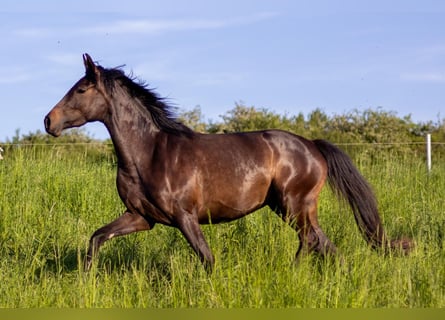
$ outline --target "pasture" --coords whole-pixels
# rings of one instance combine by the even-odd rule
[[[65,146],[43,147],[7,147],[0,165],[0,307],[229,307],[330,307],[445,307],[445,192],[445,159],[434,159],[432,173],[426,174],[424,156],[376,148],[348,150],[359,169],[368,180],[376,193],[384,226],[389,237],[410,236],[416,241],[416,247],[409,256],[385,255],[372,251],[362,237],[348,208],[340,205],[327,186],[322,191],[319,207],[320,224],[328,236],[338,247],[342,259],[323,260],[313,256],[306,256],[296,265],[293,258],[298,245],[298,235],[267,208],[234,222],[202,227],[216,260],[214,273],[207,274],[197,257],[178,230],[160,225],[149,231],[110,240],[103,247],[90,272],[83,272],[83,259],[92,232],[121,214],[124,208],[116,192],[115,181],[116,170],[113,157],[96,159],[90,155],[95,151],[86,146],[71,152]]]

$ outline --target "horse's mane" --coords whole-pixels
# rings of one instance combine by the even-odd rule
[[[172,109],[172,107],[165,103],[165,99],[161,97],[151,89],[149,89],[146,83],[132,76],[127,76],[119,67],[107,69],[97,66],[100,68],[106,90],[112,94],[116,85],[116,81],[118,81],[126,88],[129,95],[133,98],[138,99],[149,113],[156,127],[163,131],[173,134],[191,136],[193,131],[185,125],[178,121]]]

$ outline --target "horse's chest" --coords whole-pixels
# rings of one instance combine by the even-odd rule
[[[171,217],[162,210],[159,205],[155,202],[153,197],[147,195],[147,188],[144,183],[138,176],[128,174],[124,172],[125,173],[119,173],[117,179],[117,188],[121,199],[129,211],[148,217],[156,222],[166,224],[171,224],[172,220]]]

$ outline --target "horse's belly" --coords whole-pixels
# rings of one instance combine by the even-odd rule
[[[260,208],[265,205],[265,203],[270,183],[264,179],[264,181],[258,181],[254,184],[247,186],[248,185],[234,186],[234,185],[226,187],[225,190],[221,190],[211,195],[207,204],[203,206],[203,210],[200,214],[200,221],[203,223],[210,218],[212,223],[235,220],[244,216]]]

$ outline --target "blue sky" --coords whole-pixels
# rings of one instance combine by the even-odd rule
[[[340,114],[356,109],[379,108],[396,112],[400,116],[411,115],[414,121],[436,121],[445,117],[445,1],[376,0],[368,1],[253,1],[233,0],[217,1],[173,0],[153,1],[115,0],[38,1],[2,0],[0,11],[0,142],[12,137],[18,128],[22,134],[43,129],[43,117],[84,73],[82,54],[87,52],[104,67],[114,67],[125,64],[124,70],[145,80],[163,96],[169,97],[172,104],[183,110],[190,110],[199,104],[206,118],[216,121],[239,101],[279,113],[296,114],[320,108],[329,115]],[[88,124],[86,130],[97,138],[107,138],[108,134],[101,124]]]

